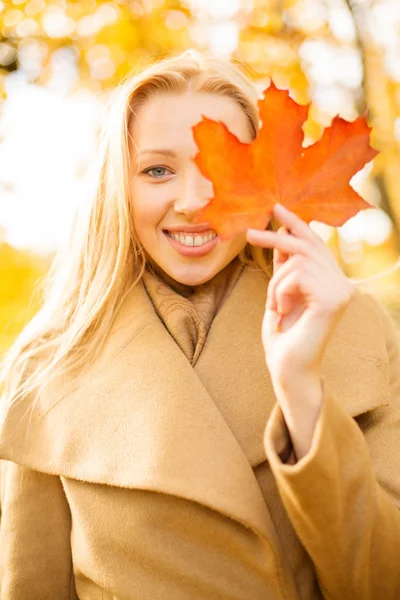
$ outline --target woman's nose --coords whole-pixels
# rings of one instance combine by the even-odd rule
[[[178,191],[178,195],[174,203],[174,211],[189,216],[193,216],[205,207],[210,201],[213,195],[213,188],[212,183],[199,173],[182,182],[182,184]]]

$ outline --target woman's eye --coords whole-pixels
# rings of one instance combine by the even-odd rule
[[[170,170],[165,167],[160,166],[156,166],[147,169],[142,172],[145,174],[147,174],[156,179],[157,178],[161,178],[165,176],[166,175],[165,171],[167,171],[171,172]]]

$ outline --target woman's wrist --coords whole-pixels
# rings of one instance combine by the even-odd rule
[[[291,439],[297,460],[299,460],[309,452],[320,412],[323,396],[323,390],[321,376],[317,373],[310,373],[296,376],[292,372],[289,377],[273,383],[275,394],[283,414]]]

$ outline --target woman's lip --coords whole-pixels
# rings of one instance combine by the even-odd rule
[[[164,231],[172,232],[195,233],[200,233],[206,231],[213,231],[212,227],[208,224],[201,224],[197,225],[175,226],[168,228],[164,228]]]
[[[165,236],[173,248],[178,251],[182,255],[188,257],[200,257],[204,256],[209,253],[215,248],[219,241],[218,235],[200,246],[186,246],[174,239],[174,238],[164,231]]]

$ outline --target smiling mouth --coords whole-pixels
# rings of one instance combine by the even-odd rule
[[[199,233],[175,232],[171,232],[167,230],[163,232],[176,241],[185,246],[190,247],[198,247],[204,245],[213,239],[217,237],[217,233],[213,230],[210,230]]]

